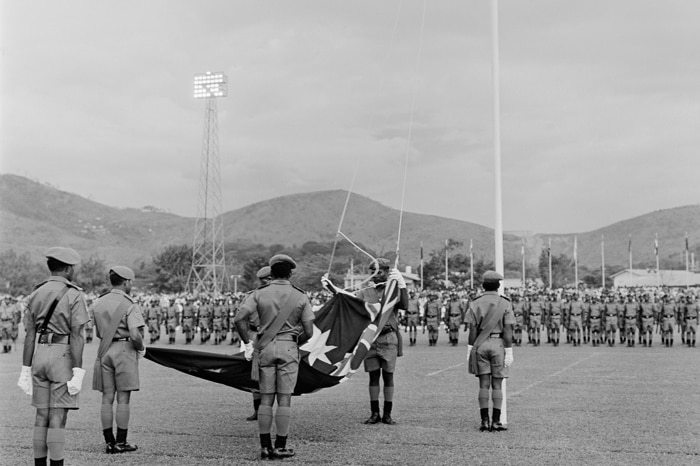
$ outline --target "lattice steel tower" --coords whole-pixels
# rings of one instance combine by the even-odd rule
[[[209,72],[194,77],[194,97],[198,99],[206,99],[200,171],[197,218],[195,220],[192,267],[188,279],[188,290],[195,292],[221,293],[226,276],[225,263],[223,226],[221,216],[221,185],[218,132],[217,98],[227,96],[227,77],[221,72]]]

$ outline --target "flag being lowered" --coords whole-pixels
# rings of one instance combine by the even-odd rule
[[[315,315],[312,338],[300,348],[301,358],[297,383],[293,394],[300,395],[333,386],[346,380],[356,372],[389,316],[399,301],[399,291],[394,280],[387,284],[382,302],[372,305],[345,293],[338,293],[325,304]],[[145,357],[157,363],[197,377],[245,391],[258,391],[258,384],[250,378],[252,364],[239,353],[229,355],[197,351],[149,347]]]

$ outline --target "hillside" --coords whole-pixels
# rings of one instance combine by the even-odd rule
[[[36,260],[47,246],[57,244],[74,247],[86,256],[99,253],[108,263],[140,264],[170,244],[189,244],[192,240],[194,219],[148,209],[121,209],[107,206],[20,176],[0,174],[0,248],[31,253]],[[300,246],[307,241],[328,242],[335,238],[348,191],[335,190],[290,195],[264,201],[222,214],[226,241],[269,245]],[[654,234],[658,233],[661,259],[678,258],[684,246],[684,235],[687,230],[692,250],[700,243],[700,204],[658,211],[623,221],[593,231],[577,233],[579,264],[593,268],[600,266],[600,238],[605,235],[606,265],[627,266],[628,235],[631,233],[634,264],[654,263],[653,248]],[[473,223],[429,215],[404,213],[401,241],[401,264],[417,266],[422,242],[426,261],[432,251],[441,250],[447,238],[462,242],[461,253],[468,254],[469,242],[473,238],[475,256],[489,259],[493,257],[493,229]],[[352,194],[341,231],[354,241],[365,245],[380,254],[393,252],[396,247],[399,212],[361,195]],[[525,237],[527,263],[536,264],[542,249],[551,237],[553,254],[573,255],[574,235],[550,235],[537,233]],[[520,261],[521,236],[505,235],[505,260]]]

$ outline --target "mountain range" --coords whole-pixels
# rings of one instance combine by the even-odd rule
[[[98,254],[108,263],[138,264],[149,260],[169,245],[192,244],[195,219],[164,212],[154,207],[134,208],[114,208],[18,175],[2,174],[0,178],[0,246],[2,250],[12,249],[19,253],[29,252],[36,261],[47,247],[54,245],[71,246],[86,256]],[[551,242],[553,255],[564,254],[572,258],[575,237],[579,264],[593,269],[601,265],[601,241],[604,237],[605,265],[628,266],[630,239],[634,265],[648,267],[654,263],[654,238],[658,234],[659,256],[666,263],[677,264],[681,269],[687,231],[691,251],[700,251],[700,204],[660,210],[605,226],[592,231],[566,234],[524,233],[505,233],[504,238],[505,261],[521,261],[521,249],[524,243],[526,263],[536,265],[543,248]],[[344,189],[296,194],[270,199],[222,214],[225,240],[230,242],[298,247],[309,241],[326,243],[334,241],[348,193]],[[474,256],[492,260],[494,253],[493,229],[475,223],[436,216],[404,212],[401,231],[400,264],[418,266],[422,242],[426,261],[432,252],[442,250],[448,238],[463,243],[457,252],[469,255],[469,243],[473,240]],[[400,212],[364,196],[352,193],[343,221],[342,232],[353,241],[364,245],[380,255],[395,252]]]

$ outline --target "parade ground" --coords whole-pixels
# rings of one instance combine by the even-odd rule
[[[297,451],[297,457],[282,461],[295,464],[384,465],[512,464],[517,465],[700,465],[700,349],[682,346],[678,334],[673,348],[663,347],[657,334],[653,347],[599,346],[546,345],[514,347],[515,359],[507,385],[508,432],[480,433],[476,378],[467,374],[465,334],[461,335],[459,347],[451,347],[443,331],[436,347],[428,347],[427,336],[419,332],[417,346],[404,348],[404,356],[398,359],[394,413],[397,426],[362,424],[369,415],[368,378],[362,371],[340,386],[293,398],[289,446]],[[244,420],[252,411],[251,394],[185,375],[147,360],[140,361],[141,391],[133,394],[129,442],[140,446],[137,452],[115,455],[105,455],[100,422],[100,393],[91,390],[91,371],[99,340],[85,346],[83,367],[88,370],[80,397],[80,410],[69,413],[65,456],[67,465],[227,465],[259,462],[257,423]],[[29,399],[16,385],[21,365],[21,345],[8,354],[0,354],[0,465],[31,464],[34,412]],[[171,347],[231,354],[234,346],[199,345],[172,345]]]

